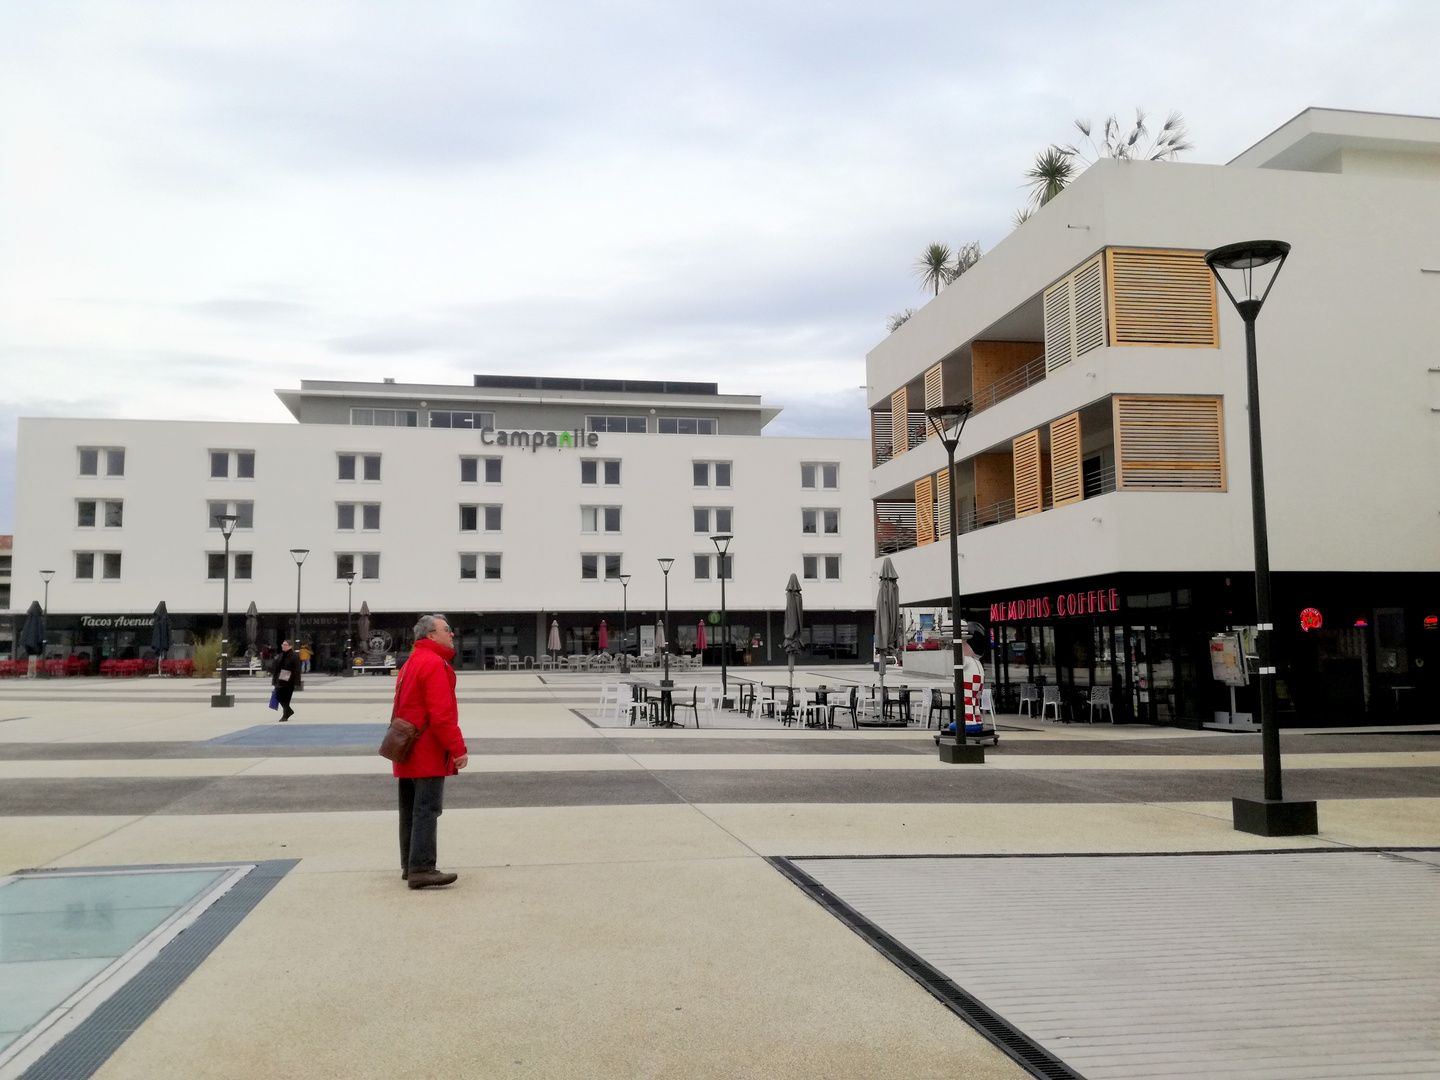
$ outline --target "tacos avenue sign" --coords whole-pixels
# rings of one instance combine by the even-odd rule
[[[480,430],[480,440],[483,445],[492,446],[524,447],[536,453],[543,448],[596,448],[599,443],[598,432],[584,432],[578,429],[571,431],[497,431],[488,427]]]

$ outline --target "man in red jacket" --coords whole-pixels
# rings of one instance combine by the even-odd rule
[[[449,662],[454,658],[453,634],[444,615],[422,615],[415,626],[415,648],[397,677],[395,715],[423,730],[405,762],[393,764],[394,775],[399,779],[399,835],[402,875],[412,889],[450,885],[459,875],[436,871],[437,820],[443,809],[444,777],[454,775],[468,764],[467,750],[458,723],[455,673]]]

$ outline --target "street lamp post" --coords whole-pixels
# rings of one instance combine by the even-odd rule
[[[955,471],[955,455],[963,429],[974,409],[969,401],[956,404],[938,406],[927,410],[928,423],[945,448],[948,462],[949,502],[948,506],[951,592],[953,703],[952,713],[956,727],[953,743],[943,739],[938,740],[940,760],[947,763],[968,764],[983,764],[986,758],[983,745],[968,743],[965,733],[963,657],[963,636],[960,631],[964,622],[960,606],[958,537],[959,530],[958,493]]]
[[[292,647],[296,650],[297,656],[301,646],[300,639],[301,599],[301,580],[303,564],[309,553],[309,549],[299,548],[289,549],[297,567],[297,589],[296,612],[292,634]]]
[[[669,654],[671,633],[668,624],[669,611],[668,606],[668,575],[675,560],[671,558],[658,558],[658,562],[664,576],[664,613],[662,621],[662,627],[664,635],[663,666],[662,686],[669,687],[673,685],[670,680],[669,663]]]
[[[1275,669],[1272,645],[1273,628],[1255,325],[1256,319],[1291,249],[1284,241],[1260,240],[1226,245],[1206,253],[1205,260],[1245,324],[1256,615],[1257,687],[1261,720],[1264,791],[1263,800],[1232,798],[1233,828],[1262,836],[1311,835],[1318,833],[1316,802],[1283,799],[1280,741],[1275,713]]]
[[[620,665],[622,673],[629,674],[628,651],[628,584],[631,578],[631,574],[621,574],[618,579],[622,585],[622,624],[621,657]]]
[[[48,644],[48,587],[55,570],[41,570],[39,572],[44,584],[44,590],[43,611],[46,631],[41,644],[41,649],[39,669],[39,673],[44,674],[45,651]]]
[[[727,656],[729,648],[728,620],[726,606],[726,583],[728,564],[728,548],[733,537],[729,533],[710,537],[717,551],[717,574],[720,578],[721,592],[721,626],[722,708],[728,695]]]
[[[344,656],[345,670],[346,677],[353,677],[352,642],[353,584],[356,573],[352,570],[342,575],[347,583],[347,621]]]
[[[220,693],[211,697],[211,706],[224,708],[233,707],[234,697],[228,694],[228,590],[230,575],[229,549],[230,541],[238,519],[237,515],[223,514],[215,516],[214,521],[220,527],[224,541],[224,560],[220,668]]]

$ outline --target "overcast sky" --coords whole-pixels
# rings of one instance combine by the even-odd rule
[[[1225,161],[1308,105],[1440,115],[1440,4],[1430,1],[1167,3],[756,2],[392,2],[3,3],[0,18],[0,533],[12,527],[15,416],[40,414],[290,421],[271,390],[308,377],[467,382],[475,371],[717,380],[725,392],[758,392],[785,408],[772,434],[864,434],[863,355],[882,335],[887,314],[924,302],[909,267],[928,241],[998,243],[1025,197],[1020,174],[1041,147],[1072,138],[1072,118],[1179,108],[1191,125],[1195,161]]]

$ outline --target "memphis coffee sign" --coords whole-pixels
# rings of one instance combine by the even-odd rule
[[[596,448],[599,443],[598,432],[584,432],[578,429],[573,431],[499,431],[484,427],[480,432],[480,440],[483,445],[492,446],[524,447],[536,452],[543,448]]]
[[[1119,597],[1117,588],[1101,589],[1062,593],[994,603],[990,605],[990,623],[1049,619],[1059,617],[1084,616],[1119,611]]]

